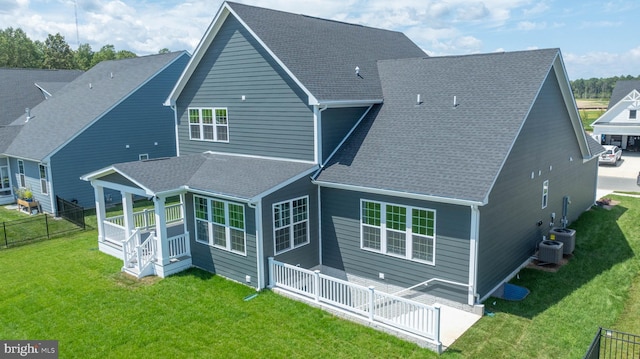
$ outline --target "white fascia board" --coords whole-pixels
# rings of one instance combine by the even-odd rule
[[[202,37],[191,58],[177,82],[164,103],[165,106],[175,106],[177,98],[178,98],[191,76],[206,53],[208,48],[220,29],[229,14],[228,7],[225,1],[219,10]]]
[[[316,184],[322,187],[339,189],[351,191],[369,193],[390,196],[410,199],[414,199],[434,202],[466,206],[483,206],[487,204],[486,202],[471,201],[462,199],[450,198],[412,193],[365,187],[353,185],[312,180],[312,183]]]
[[[113,166],[109,166],[84,175],[79,177],[81,178],[79,179],[86,181],[90,181],[106,175],[108,175],[116,172],[116,170]]]
[[[321,106],[325,106],[328,108],[334,108],[357,107],[365,107],[383,103],[383,99],[368,99],[366,100],[346,100],[324,101],[320,101],[317,105]]]
[[[303,91],[308,97],[308,105],[319,105],[318,101],[312,93],[306,87],[268,46],[264,42],[244,21],[241,17],[237,15],[231,7],[225,2],[225,7],[241,24],[254,38],[276,62],[290,77]]]
[[[235,153],[230,153],[211,151],[206,151],[202,153],[205,154],[219,155],[239,157],[252,158],[269,160],[280,161],[293,162],[300,163],[310,164],[312,165],[317,163],[313,161],[290,159],[282,157],[278,157],[264,156],[254,155]]]
[[[98,179],[92,179],[90,182],[93,187],[99,186],[101,187],[119,191],[121,192],[130,193],[136,195],[148,197],[149,196],[154,196],[154,193],[150,193],[146,190],[142,188],[137,187],[133,187],[106,181]]]
[[[218,193],[210,191],[196,189],[188,186],[182,186],[187,192],[202,196],[213,197],[231,201],[245,203],[250,204],[254,203],[250,199],[242,197],[233,196],[225,194]]]

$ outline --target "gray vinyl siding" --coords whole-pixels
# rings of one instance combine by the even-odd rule
[[[192,265],[232,280],[258,288],[257,261],[256,263],[257,254],[256,239],[255,210],[244,204],[245,216],[246,255],[238,254],[195,241],[196,234],[193,199],[193,195],[189,193],[185,197],[186,214],[187,228],[190,234],[190,240],[192,260]],[[247,283],[245,279],[248,274],[251,278],[251,281]],[[226,201],[238,204],[243,204],[238,202]]]
[[[318,209],[317,186],[313,185],[309,177],[305,177],[269,195],[262,200],[262,222],[265,263],[266,265],[266,258],[273,257],[275,253],[274,230],[273,204],[308,196],[309,243],[285,252],[275,255],[275,259],[279,261],[294,265],[299,265],[304,268],[311,268],[319,264],[318,217],[319,219]]]
[[[39,202],[41,210],[45,212],[52,213],[51,192],[51,186],[49,186],[49,194],[42,194],[41,189],[39,166],[40,162],[31,161],[27,160],[23,160],[24,164],[26,188],[30,189],[33,194],[33,199]],[[18,159],[10,157],[9,159],[11,180],[14,187],[19,187],[20,182],[19,177]]]
[[[177,107],[179,150],[180,155],[209,151],[234,153],[301,160],[314,161],[314,118],[312,109],[308,104],[308,98],[304,93],[240,24],[234,17],[230,16],[223,25],[177,100]],[[188,107],[225,107],[228,112],[228,122],[229,142],[220,142],[189,140]]]
[[[384,273],[385,277],[384,281],[390,284],[408,287],[425,281],[432,278],[439,278],[468,284],[469,276],[469,268],[470,208],[446,204],[408,199],[326,188],[321,188],[322,212],[322,255],[323,265],[340,269],[352,274],[378,280],[379,273]],[[436,211],[435,266],[360,249],[360,199],[425,208]],[[468,291],[466,287],[447,285],[436,282],[426,287],[425,291],[430,294],[456,301],[466,303]]]
[[[478,269],[478,291],[481,297],[486,295],[531,256],[535,254],[537,245],[550,230],[551,214],[555,213],[555,226],[561,226],[563,196],[571,196],[568,219],[572,222],[593,203],[595,195],[597,160],[584,162],[553,70],[548,76],[494,186],[487,205],[480,208],[480,231]],[[542,189],[544,180],[549,180],[548,206],[542,210]],[[579,246],[579,232],[576,240]]]
[[[92,208],[95,204],[94,191],[89,182],[80,180],[80,176],[115,163],[139,160],[139,154],[148,154],[150,158],[170,157],[176,155],[175,131],[174,113],[171,109],[162,105],[187,63],[189,57],[183,54],[167,68],[123,101],[58,151],[51,159],[51,169],[55,195],[68,200],[77,200],[80,205]]]
[[[356,124],[369,107],[357,107],[353,108],[345,108],[327,109],[321,113],[322,133],[322,162],[326,161],[340,143]]]

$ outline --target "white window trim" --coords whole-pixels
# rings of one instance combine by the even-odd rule
[[[197,243],[205,244],[215,248],[239,255],[246,256],[247,254],[246,225],[246,218],[245,207],[243,204],[201,196],[194,195],[193,207],[194,211],[195,239]],[[213,243],[213,224],[222,225],[213,222],[213,210],[212,201],[224,203],[225,215],[225,230],[226,246],[223,246]],[[198,228],[198,221],[202,221],[202,219],[196,217],[196,202],[195,198],[200,198],[207,201],[208,215],[207,221],[208,231],[208,242],[200,241],[197,232]],[[229,209],[230,204],[241,206],[243,213],[244,225],[244,229],[230,226]],[[244,251],[238,251],[231,248],[231,228],[243,232],[243,243]]]
[[[139,154],[139,160],[141,161],[148,160],[149,158],[149,157],[148,153],[143,153],[145,154]]]
[[[39,168],[40,182],[40,186],[41,194],[46,195],[50,194],[49,193],[49,189],[48,172],[48,168],[47,166],[43,164],[39,164],[38,170]],[[42,174],[44,168],[44,177],[42,177]]]
[[[18,174],[19,186],[23,188],[27,187],[26,186],[25,168],[23,160],[19,160],[17,161],[18,165]]]
[[[542,209],[543,209],[547,208],[548,204],[549,190],[549,180],[545,180],[543,183],[542,192]]]
[[[11,189],[11,181],[10,177],[9,166],[8,165],[6,166],[0,166],[0,192],[9,192],[6,194],[12,194],[10,193]],[[6,178],[8,181],[8,183],[6,187],[4,185],[4,179],[2,175],[2,174],[3,169],[4,170],[6,174]]]
[[[229,112],[227,107],[187,107],[187,118],[189,135],[189,139],[196,141],[216,142],[229,143],[230,134],[229,131]],[[198,110],[199,115],[198,117],[199,121],[197,124],[199,127],[199,137],[192,137],[191,126],[196,125],[196,123],[191,123],[190,112],[192,110]],[[225,110],[227,121],[226,125],[220,125],[216,123],[216,110]],[[202,110],[211,110],[213,118],[212,119],[212,124],[204,124],[202,118]],[[204,130],[205,126],[213,126],[213,139],[204,139]],[[226,127],[227,131],[227,140],[222,140],[218,139],[218,127]]]
[[[425,208],[378,201],[361,199],[360,204],[360,248],[363,250],[416,262],[431,265],[435,265],[436,259],[436,241],[437,237],[436,224],[436,210]],[[428,261],[412,258],[413,248],[413,217],[412,213],[414,209],[432,212],[434,217],[433,236],[427,236],[416,234],[418,236],[433,239],[433,244],[432,261]],[[387,253],[387,239],[386,208],[387,205],[403,207],[406,209],[406,219],[407,217],[405,236],[406,243],[404,256],[394,253]],[[364,223],[363,218],[363,204],[366,202],[380,204],[380,250],[378,250],[364,246],[364,234],[363,227],[366,226],[376,228],[378,227]],[[399,231],[391,229],[398,233]]]
[[[310,216],[310,207],[309,196],[300,196],[302,197],[294,198],[289,200],[277,202],[272,204],[272,215],[271,217],[273,229],[272,233],[273,235],[273,252],[276,256],[304,246],[310,244],[310,224],[309,220]],[[287,226],[279,227],[275,226],[275,206],[289,202],[289,212],[290,222]],[[302,199],[306,199],[306,219],[301,221],[295,222],[293,220],[293,202]],[[289,229],[289,247],[281,251],[277,251],[276,246],[276,231],[288,227]],[[295,246],[294,239],[294,225],[306,222],[306,241]]]

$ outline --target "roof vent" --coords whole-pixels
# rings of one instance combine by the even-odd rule
[[[422,104],[421,95],[419,94],[417,94],[416,103],[416,105],[420,105]]]
[[[455,108],[459,106],[459,103],[457,101],[457,96],[454,95],[453,100],[453,107]]]
[[[355,68],[355,72],[356,76],[360,77],[358,76],[360,76],[359,70],[360,72],[360,69],[357,65]]]
[[[89,83],[89,89],[92,89],[92,83]]]
[[[114,76],[113,73],[114,72],[110,72],[110,77],[112,80]]]
[[[29,120],[33,119],[31,118],[35,118],[35,116],[31,116],[30,112],[30,108],[25,108],[26,118],[25,122],[29,122]]]

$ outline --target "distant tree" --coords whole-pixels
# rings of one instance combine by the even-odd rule
[[[166,54],[171,52],[168,48],[164,48],[160,50],[159,50],[158,54]]]
[[[614,87],[619,80],[640,80],[640,76],[635,77],[631,75],[616,76],[607,78],[601,78],[579,79],[571,81],[571,87],[575,98],[588,99],[606,99],[610,98]]]
[[[15,29],[9,27],[3,30],[0,30],[0,67],[41,68],[42,61],[42,57],[33,41],[29,38],[23,30],[19,28]]]
[[[54,35],[49,34],[44,43],[44,56],[43,67],[50,69],[74,69],[74,54],[64,37],[59,32]]]
[[[136,54],[130,51],[126,50],[121,50],[116,53],[116,59],[137,58],[136,57],[138,56]]]
[[[100,50],[93,55],[91,63],[91,67],[95,66],[98,63],[102,61],[108,60],[112,60],[116,59],[116,53],[114,45],[108,44],[109,45],[104,45]]]
[[[91,47],[88,43],[84,43],[86,44],[81,44],[78,48],[74,53],[74,60],[76,68],[84,71],[88,70],[91,66],[94,53]]]

